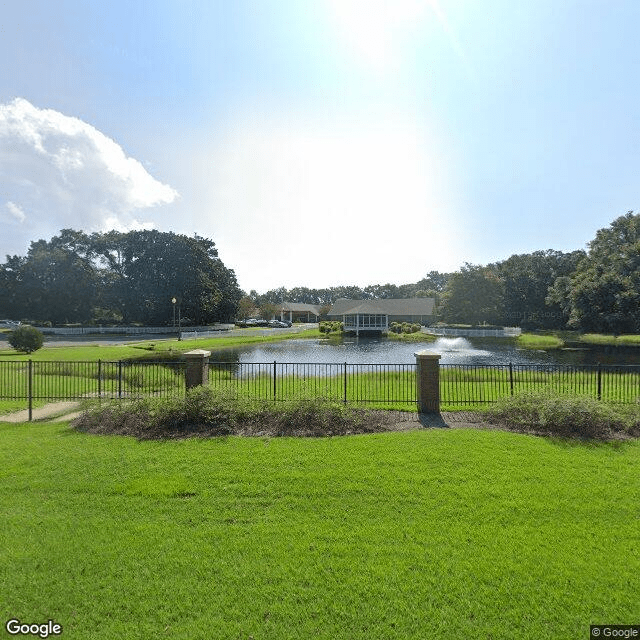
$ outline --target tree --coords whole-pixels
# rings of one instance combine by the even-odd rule
[[[31,353],[41,348],[44,341],[43,334],[33,327],[27,325],[23,325],[10,333],[8,340],[10,345],[17,351],[25,353]]]
[[[597,231],[595,239],[589,243],[589,253],[578,263],[575,271],[569,280],[559,279],[549,293],[549,301],[559,304],[565,299],[565,308],[570,312],[569,325],[582,330],[618,334],[620,333],[640,333],[640,216],[631,211],[611,222],[610,227]]]
[[[495,270],[488,267],[466,263],[460,271],[449,276],[445,291],[442,295],[441,316],[446,322],[453,323],[481,324],[482,323],[497,324],[501,322],[503,316],[504,300],[504,283]]]
[[[107,296],[110,304],[117,305],[125,322],[137,321],[149,324],[167,324],[172,316],[171,298],[175,297],[181,300],[181,314],[197,324],[205,324],[215,321],[228,321],[234,318],[242,293],[239,288],[233,271],[226,268],[219,258],[213,241],[197,236],[192,237],[155,231],[133,231],[125,234],[114,232],[107,234],[94,234],[92,239],[95,252],[107,267],[109,277],[105,283],[108,288]]]
[[[0,284],[2,288],[0,307],[3,316],[25,318],[56,323],[86,322],[95,318],[120,318],[125,322],[141,322],[151,324],[169,324],[172,320],[172,297],[181,298],[181,314],[199,324],[234,319],[241,294],[234,272],[226,267],[219,258],[213,241],[197,236],[192,237],[156,231],[144,231],[96,233],[89,236],[80,231],[65,229],[48,242],[43,240],[32,242],[26,258],[8,257],[6,263],[0,266]]]
[[[569,316],[559,302],[547,298],[550,289],[558,278],[571,275],[575,270],[577,264],[586,254],[582,251],[575,251],[570,253],[548,250],[525,254],[515,255],[495,265],[504,282],[504,324],[521,326],[527,328],[563,328]]]
[[[256,308],[255,304],[252,299],[248,296],[243,296],[240,300],[238,304],[237,313],[237,319],[244,320],[250,317],[254,314]]]

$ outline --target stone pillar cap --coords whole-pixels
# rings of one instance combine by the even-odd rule
[[[417,358],[428,359],[439,359],[441,358],[441,354],[439,354],[433,351],[427,350],[423,350],[418,352],[414,352],[414,356]]]
[[[206,350],[200,349],[196,349],[182,354],[186,357],[209,357],[211,354],[211,352]]]

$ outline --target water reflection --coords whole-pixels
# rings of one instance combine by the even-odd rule
[[[235,363],[332,363],[367,364],[415,364],[415,352],[426,349],[441,354],[441,364],[470,364],[485,365],[514,363],[519,364],[549,365],[560,364],[570,365],[589,364],[640,364],[640,349],[616,351],[602,348],[579,348],[547,351],[518,349],[513,340],[501,338],[484,338],[440,337],[435,342],[405,343],[383,338],[361,337],[347,337],[343,339],[300,339],[252,345],[215,351],[210,360],[226,363],[226,371]]]

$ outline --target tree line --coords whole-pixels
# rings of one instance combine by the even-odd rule
[[[317,289],[304,287],[274,289],[259,295],[254,289],[247,295],[238,288],[234,272],[223,265],[212,240],[156,231],[90,233],[65,229],[49,241],[32,242],[26,257],[10,256],[0,266],[0,317],[50,323],[141,323],[155,325],[172,324],[175,298],[184,318],[195,324],[234,320],[259,308],[273,311],[282,301],[319,305],[325,312],[339,298],[368,299],[432,297],[436,299],[437,319],[450,323],[506,325],[534,329],[566,329],[610,333],[640,333],[640,216],[630,211],[596,233],[587,250],[564,252],[549,250],[513,255],[506,260],[486,265],[465,264],[457,273],[431,271],[417,283],[398,285],[341,286]]]
[[[372,285],[362,288],[355,286],[314,289],[303,287],[274,289],[263,294],[252,291],[242,302],[248,306],[278,305],[282,301],[309,303],[327,307],[340,298],[363,299],[426,297],[435,297],[438,319],[450,323],[520,326],[527,329],[575,329],[583,331],[614,333],[640,333],[640,216],[630,211],[612,222],[610,227],[598,231],[594,240],[589,243],[588,251],[580,250],[569,252],[545,250],[513,255],[506,260],[486,265],[465,264],[459,271],[451,273],[432,271],[418,283],[399,285]]]
[[[234,272],[223,265],[213,241],[196,235],[192,237],[154,230],[87,234],[81,231],[65,229],[49,241],[41,240],[32,242],[26,256],[7,256],[6,262],[0,266],[0,316],[40,323],[64,324],[75,323],[168,325],[173,322],[175,305],[186,322],[201,324],[233,320],[242,293],[238,286]]]

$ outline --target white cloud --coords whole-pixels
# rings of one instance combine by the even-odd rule
[[[138,222],[134,214],[142,209],[173,202],[179,195],[174,189],[151,176],[139,161],[128,156],[117,143],[86,122],[50,109],[39,109],[24,99],[18,98],[9,103],[0,105],[0,201],[5,200],[5,209],[17,222],[25,222],[32,240],[54,234],[61,228],[70,227],[89,231],[110,228],[135,228],[154,226],[149,222]],[[25,210],[29,212],[28,218],[19,214]]]
[[[10,201],[6,203],[6,208],[9,214],[16,220],[21,223],[25,221],[26,216],[23,210],[17,205]]]

